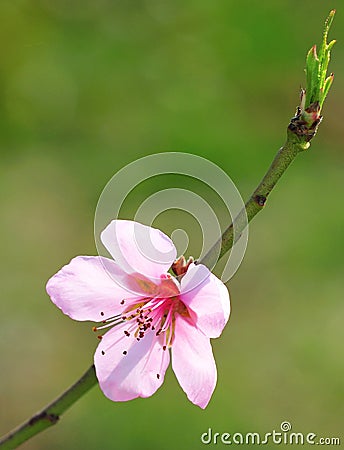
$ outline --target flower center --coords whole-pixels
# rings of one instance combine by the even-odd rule
[[[175,315],[179,314],[188,318],[189,313],[186,307],[179,297],[179,288],[169,275],[161,277],[161,285],[155,289],[156,296],[152,295],[149,297],[126,300],[121,300],[120,303],[124,307],[123,313],[103,320],[103,326],[93,327],[94,332],[100,330],[125,323],[129,324],[123,332],[126,337],[133,337],[138,341],[144,338],[147,332],[154,332],[159,339],[164,350],[172,346],[175,326]],[[101,339],[102,335],[97,337]]]
[[[172,345],[175,325],[175,314],[177,313],[185,316],[189,315],[187,309],[177,295],[172,297],[164,298],[158,297],[141,302],[138,303],[129,307],[122,316],[122,320],[128,321],[128,329],[124,331],[126,335],[130,336],[132,332],[137,341],[140,341],[144,337],[147,332],[154,332],[157,337],[162,336],[161,341],[164,350]]]

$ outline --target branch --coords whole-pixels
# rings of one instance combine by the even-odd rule
[[[231,249],[244,229],[257,213],[262,210],[271,191],[297,155],[309,148],[311,140],[315,135],[322,119],[321,112],[323,103],[333,82],[333,74],[327,77],[327,69],[330,58],[330,50],[336,41],[332,41],[327,45],[327,35],[335,13],[333,9],[325,23],[322,46],[318,58],[315,45],[312,47],[307,56],[306,65],[307,85],[306,90],[301,89],[301,100],[295,116],[291,120],[287,130],[287,140],[283,147],[279,150],[270,167],[246,204],[244,208],[227,228],[220,239],[199,262],[209,266]],[[51,404],[0,440],[0,450],[6,450],[13,449],[40,432],[58,422],[60,415],[64,412],[98,382],[93,364],[80,379]]]
[[[238,240],[246,227],[256,214],[262,210],[269,195],[280,178],[298,154],[309,148],[311,140],[315,135],[322,120],[321,112],[323,104],[332,84],[334,77],[333,72],[327,77],[327,71],[330,58],[331,50],[336,41],[327,42],[328,33],[336,11],[332,10],[325,22],[322,45],[318,57],[315,44],[308,53],[306,60],[306,71],[307,84],[306,89],[301,89],[300,105],[297,109],[296,114],[291,120],[287,130],[287,140],[283,147],[279,150],[266,174],[244,207],[226,229],[221,237],[202,259],[196,262],[204,264],[213,268],[218,259],[228,252]]]
[[[306,150],[310,145],[309,141],[315,134],[316,128],[311,137],[304,134],[299,125],[294,125],[298,118],[296,115],[291,121],[288,127],[286,143],[280,149],[276,155],[271,165],[258,186],[252,194],[250,198],[234,220],[226,229],[219,240],[208,252],[203,258],[195,263],[201,263],[209,267],[213,267],[217,260],[227,253],[240,238],[243,231],[256,214],[262,210],[266,202],[269,195],[281,177],[299,153]]]
[[[21,444],[42,431],[58,422],[61,415],[90,389],[97,383],[94,365],[92,365],[79,380],[54,401],[41,411],[33,416],[24,423],[3,437],[0,441],[0,446],[1,450],[7,450],[14,449]]]

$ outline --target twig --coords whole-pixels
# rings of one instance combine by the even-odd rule
[[[0,441],[0,448],[3,450],[15,449],[21,444],[42,431],[58,422],[62,413],[66,411],[71,406],[90,389],[97,383],[94,366],[93,364],[75,384],[74,384],[55,400],[41,411],[33,416],[21,425],[3,437]]]

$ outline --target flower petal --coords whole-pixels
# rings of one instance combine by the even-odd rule
[[[98,380],[103,393],[109,398],[114,401],[125,401],[140,397],[148,397],[155,393],[163,382],[165,373],[170,359],[168,350],[163,350],[160,340],[153,331],[148,332],[141,341],[137,341],[134,336],[127,337],[124,333],[128,326],[127,322],[125,324],[117,326],[104,335],[95,353],[94,360]]]
[[[73,319],[82,321],[86,320],[90,320],[98,322],[122,312],[125,307],[121,303],[123,299],[131,299],[135,297],[132,293],[115,283],[114,278],[121,273],[121,269],[112,261],[106,258],[89,256],[78,256],[65,266],[48,281],[46,288],[47,292],[51,299],[64,313]]]
[[[101,239],[104,245],[117,263],[129,274],[138,273],[147,277],[157,284],[160,282],[160,275],[167,272],[176,257],[176,249],[171,239],[159,230],[133,221],[123,220],[113,220],[105,229],[101,234]]]
[[[207,267],[201,264],[198,265],[192,264],[184,276],[181,281],[181,293],[180,298],[188,309],[198,328],[207,336],[211,338],[215,338],[219,336],[228,320],[230,312],[230,303],[228,291],[224,283],[211,273]]]
[[[204,409],[209,402],[217,381],[217,372],[210,342],[210,339],[203,334],[186,319],[178,315],[175,322],[175,334],[172,346],[172,367],[180,384],[190,401]]]

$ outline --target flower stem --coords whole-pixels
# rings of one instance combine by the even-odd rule
[[[0,440],[0,450],[6,450],[15,449],[21,444],[47,428],[57,423],[62,413],[66,411],[71,406],[90,389],[97,383],[94,365],[92,365],[84,374],[81,378],[61,395],[44,409],[33,416],[28,420],[6,435]]]

